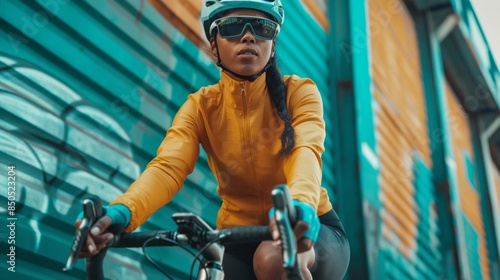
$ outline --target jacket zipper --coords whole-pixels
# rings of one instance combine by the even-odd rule
[[[244,139],[243,138],[245,150],[245,155],[246,159],[249,159],[251,155],[250,156],[249,147],[249,139],[250,141],[249,132],[250,128],[249,130],[248,117],[247,111],[246,90],[245,85],[243,82],[241,85],[241,93],[243,112],[243,129],[244,131],[243,135]],[[252,181],[253,179],[253,173],[252,175]]]
[[[251,154],[249,142],[250,142],[250,125],[248,122],[248,115],[246,95],[246,88],[244,82],[241,85],[241,92],[243,109],[244,129],[244,133],[245,153],[247,159],[251,159],[252,154]],[[255,171],[253,167],[251,160],[248,164],[250,170],[249,174],[251,179],[252,184],[260,189],[262,194],[262,188],[255,179]],[[264,201],[261,201],[259,206],[262,213],[266,212],[265,211],[264,206]],[[265,216],[267,219],[267,214]]]

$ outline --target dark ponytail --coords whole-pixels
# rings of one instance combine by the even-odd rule
[[[284,156],[289,154],[292,150],[295,144],[295,139],[294,130],[291,124],[290,114],[289,114],[286,102],[286,97],[287,89],[281,74],[276,63],[276,58],[271,56],[268,67],[266,71],[266,83],[273,103],[276,109],[278,116],[283,120],[284,124],[284,129],[281,136],[282,148],[278,156]]]

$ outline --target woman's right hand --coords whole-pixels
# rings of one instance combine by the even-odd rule
[[[89,232],[78,256],[80,258],[89,258],[97,254],[101,249],[105,248],[107,243],[114,238],[114,235],[107,230],[112,223],[112,219],[107,215],[105,215],[96,222],[91,228]],[[75,222],[75,227],[78,229],[83,219],[80,219]]]

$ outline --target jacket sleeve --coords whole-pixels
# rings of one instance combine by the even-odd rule
[[[179,110],[176,115],[171,126],[168,130],[166,136],[158,148],[156,157],[149,163],[144,171],[126,192],[109,204],[122,204],[129,208],[131,212],[131,219],[129,225],[126,227],[125,232],[131,232],[141,225],[157,210],[172,200],[174,196],[181,188],[188,174],[192,172],[196,163],[199,153],[200,134],[202,122],[199,112],[197,104],[194,100],[193,95],[190,95],[187,100]]]
[[[291,117],[291,123],[294,129],[295,135],[295,145],[291,153],[286,158],[284,164],[284,172],[286,179],[291,191],[292,198],[311,205],[317,210],[319,203],[321,191],[322,169],[322,161],[321,156],[324,151],[325,131],[325,125],[323,117],[323,106],[320,94],[315,83],[308,79],[299,79],[295,76],[289,77],[288,88],[288,106]]]

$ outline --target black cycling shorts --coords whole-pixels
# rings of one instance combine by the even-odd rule
[[[348,241],[346,237],[344,229],[334,209],[319,217],[321,226],[318,238],[314,246],[316,256],[314,265],[310,269],[314,280],[333,280],[342,279],[348,267],[350,256],[350,250]],[[226,244],[223,264],[226,280],[255,280],[256,278],[253,269],[253,257],[256,250],[260,243],[231,244]]]

